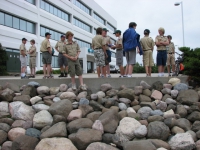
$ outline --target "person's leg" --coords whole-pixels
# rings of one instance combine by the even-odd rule
[[[58,56],[58,64],[60,68],[61,74],[57,77],[64,77],[64,73],[63,60],[62,55],[63,57],[63,55],[59,53]]]
[[[96,69],[97,69],[98,79],[100,76],[101,70],[100,72],[101,69],[98,65]]]
[[[104,76],[105,78],[106,76],[106,66],[103,66],[102,69],[102,73]]]
[[[133,65],[128,65],[128,75],[131,76],[133,72]]]
[[[144,51],[143,56],[143,63],[145,70],[147,76],[149,76],[148,70],[149,72],[148,68],[149,62],[148,55],[148,51]]]
[[[112,77],[110,75],[110,67],[109,62],[106,66],[106,70],[108,77]]]
[[[164,76],[165,69],[167,61],[167,51],[165,51],[167,50],[163,51],[162,58],[162,76]]]
[[[46,71],[47,65],[45,64],[43,64],[43,72],[45,78],[46,76]]]
[[[149,76],[151,76],[152,68],[150,65],[148,68],[148,72]]]
[[[51,64],[47,64],[47,76],[49,77],[51,73]]]
[[[119,66],[120,70],[120,73],[123,78],[124,75],[124,70],[123,65],[121,65]]]

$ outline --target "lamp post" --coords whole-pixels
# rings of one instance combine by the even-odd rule
[[[173,5],[177,6],[181,5],[182,17],[182,30],[183,34],[182,32],[183,36],[183,46],[185,46],[184,32],[184,25],[183,12],[183,2],[178,2]]]

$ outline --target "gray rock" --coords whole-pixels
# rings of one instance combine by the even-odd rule
[[[143,89],[150,89],[151,87],[149,84],[144,81],[141,81],[140,84],[141,87],[142,85]]]
[[[92,143],[96,142],[100,142],[102,139],[102,133],[100,131],[92,129],[79,129],[78,132],[73,134],[69,135],[69,138],[74,144],[77,148],[79,150],[85,150],[88,146],[89,145]]]
[[[150,112],[151,117],[152,116],[156,115],[161,116],[163,116],[163,112],[160,110],[154,110]]]
[[[185,132],[182,128],[175,126],[174,126],[171,131],[173,134],[181,133],[185,133]]]
[[[32,81],[27,84],[28,85],[32,86],[36,88],[40,86],[40,84],[38,82]]]
[[[169,142],[168,142],[172,150],[193,150],[195,148],[195,144],[193,140],[191,135],[188,133],[181,133],[177,134],[170,139]]]
[[[141,140],[139,141],[129,141],[123,145],[123,150],[133,150],[133,148],[136,150],[156,150],[156,148],[150,141],[146,140]]]
[[[126,98],[119,98],[119,101],[123,103],[128,104],[132,102],[128,99]]]
[[[160,116],[155,115],[153,116],[149,116],[147,120],[148,120],[149,124],[151,122],[158,121],[162,121],[163,123],[164,118]]]
[[[96,94],[91,94],[91,99],[93,100],[97,100],[98,99],[98,95]]]
[[[175,85],[173,89],[176,90],[180,91],[184,90],[188,90],[188,86],[186,84],[182,83],[179,83]]]
[[[200,129],[200,121],[195,121],[192,126],[191,130],[195,132],[199,131]]]
[[[196,132],[196,135],[199,140],[200,138],[200,130]]]
[[[103,143],[99,142],[96,142],[92,143],[88,146],[86,150],[120,150],[110,145]]]
[[[33,109],[37,112],[41,111],[42,110],[48,110],[49,108],[49,106],[44,104],[34,104],[36,105],[32,105]]]
[[[163,83],[161,81],[157,81],[152,84],[152,88],[155,90],[161,91],[163,88]]]
[[[151,102],[141,102],[140,105],[142,107],[149,107],[154,110],[156,109],[156,107],[155,103]]]
[[[140,102],[151,102],[151,98],[145,95],[140,94],[139,97]]]
[[[11,150],[13,142],[9,141],[7,141],[3,143],[2,146],[2,150]]]
[[[89,105],[89,100],[85,98],[81,98],[79,102],[79,106],[82,105]]]
[[[117,95],[118,91],[119,90],[112,89],[110,91],[109,89],[106,93],[107,96],[112,97]],[[95,99],[94,98],[94,100],[95,100]]]
[[[50,95],[57,95],[59,92],[59,87],[52,87],[48,90],[50,91]]]
[[[42,99],[42,98],[38,96],[34,96],[36,97],[32,97],[30,100],[31,104],[33,105],[43,100]]]
[[[188,120],[184,118],[179,118],[181,119],[177,119],[175,125],[185,130],[186,131],[190,130],[191,128],[191,124]]]
[[[67,118],[69,114],[72,110],[72,103],[68,100],[62,100],[60,101],[59,101],[55,103],[53,103],[50,107],[48,111],[53,115],[61,115],[65,117],[66,118]]]
[[[196,111],[192,112],[187,118],[188,120],[192,122],[199,121],[200,121],[200,112]]]
[[[30,97],[35,97],[37,94],[36,88],[32,86],[29,85],[25,87],[21,93],[23,95],[30,95]]]
[[[82,105],[77,108],[80,109],[82,112],[82,117],[86,117],[87,115],[88,114],[94,111],[92,107],[88,105]]]
[[[140,114],[142,120],[143,119],[147,119],[150,115],[150,111],[151,113],[152,109],[148,107],[143,107],[139,109],[137,113]]]
[[[63,116],[59,115],[54,115],[53,118],[53,124],[55,124],[59,122],[65,122],[66,120],[67,119]]]
[[[30,136],[24,135],[22,135],[18,137],[17,136],[16,140],[13,141],[12,148],[10,149],[15,150],[20,150],[18,149],[23,150],[34,150],[36,146],[39,142],[40,141],[36,138]]]
[[[104,100],[105,100],[105,104],[103,105],[107,108],[111,108],[110,107],[115,105],[116,99],[114,98],[110,98],[106,99],[101,99]]]
[[[128,117],[126,116],[128,115],[126,110],[123,110],[118,113],[119,117],[120,120],[124,118],[124,117]]]
[[[9,113],[9,108],[8,107],[9,103],[4,101],[2,102],[0,102],[0,112],[4,112]]]
[[[71,133],[75,133],[81,128],[92,128],[93,123],[90,119],[86,118],[79,118],[81,119],[77,119],[75,120],[70,122],[67,126],[67,129],[71,135]]]
[[[158,121],[154,121],[154,122],[149,123],[148,128],[148,132],[147,137],[149,138],[156,139],[167,140],[168,137],[170,132],[169,127],[167,126],[162,122]]]
[[[104,84],[102,84],[100,88],[101,90],[101,91],[105,92],[112,89],[112,86],[108,83]]]
[[[135,86],[134,89],[135,95],[140,95],[141,94],[143,90],[143,86]]]
[[[13,101],[20,101],[28,105],[32,104],[30,102],[31,97],[28,95],[18,95],[20,96],[15,96],[13,99]]]
[[[27,128],[25,135],[37,138],[40,138],[41,132],[38,130],[34,128],[29,128],[28,130]]]
[[[147,132],[147,127],[145,125],[141,125],[141,126],[137,128],[134,132],[135,137],[138,138],[142,138],[146,136]]]
[[[96,112],[89,113],[87,116],[87,118],[94,122],[96,121],[94,120],[99,120],[97,119],[101,116],[102,112],[100,111],[94,111]]]
[[[44,94],[45,95],[49,95],[49,90],[50,92],[49,87],[45,86],[41,86],[37,88],[37,93],[40,95]]]
[[[13,91],[8,88],[7,88],[2,91],[0,91],[0,101],[3,101],[12,102],[14,97],[15,96],[14,91]]]
[[[149,89],[144,89],[143,91],[143,95],[150,97],[152,93]]]
[[[175,104],[178,103],[174,100],[170,98],[168,98],[164,101],[168,104]]]
[[[177,97],[179,92],[177,91],[179,90],[171,90],[171,94],[172,98],[176,98]]]
[[[114,134],[108,133],[104,133],[102,136],[102,142],[108,144],[113,143]]]
[[[191,130],[190,130],[185,133],[189,133],[192,137],[195,143],[197,141],[197,137],[195,132]]]
[[[66,92],[68,88],[69,87],[65,84],[61,84],[59,88],[60,91],[62,92]]]
[[[54,97],[53,100],[53,102],[57,102],[61,100],[59,97]]]
[[[170,95],[166,94],[165,94],[162,99],[162,101],[166,101],[167,98],[172,98]]]
[[[48,138],[57,137],[67,137],[66,123],[64,122],[60,122],[55,124],[47,130],[41,134],[40,139]]]
[[[120,110],[126,110],[127,108],[127,106],[123,103],[119,103],[118,106]]]
[[[10,126],[8,124],[4,123],[0,123],[0,130],[2,130],[6,132],[9,132],[10,128]]]
[[[15,93],[19,93],[20,91],[20,90],[19,86],[13,83],[7,83],[4,85],[4,89],[8,88],[15,92]]]
[[[183,104],[189,105],[193,105],[194,103],[198,102],[199,98],[198,93],[196,91],[192,90],[185,90],[187,91],[183,90],[185,91],[180,91],[177,98],[177,101]]]
[[[93,107],[94,111],[101,111],[104,107],[104,106],[95,101],[91,100],[93,101],[90,101],[90,106]]]
[[[79,102],[81,98],[82,98],[86,99],[87,95],[87,92],[85,91],[81,92],[80,92],[76,98],[77,101]]]
[[[164,141],[156,139],[148,139],[148,141],[150,141],[157,149],[158,150],[159,150],[159,148],[164,148],[164,149],[160,149],[161,150],[165,150],[166,149],[169,150],[170,148],[169,144]]]
[[[2,118],[1,120],[0,118],[0,123],[5,123],[11,126],[13,124],[14,120],[10,118]]]
[[[167,103],[162,101],[158,101],[156,107],[156,108],[161,110],[161,111],[165,112],[167,107]]]
[[[0,145],[2,145],[7,139],[8,134],[4,131],[2,130],[0,130]]]
[[[185,118],[187,115],[187,111],[183,105],[177,105],[176,112],[176,114],[178,114],[182,117],[180,118]],[[200,118],[200,112],[199,114],[199,120]],[[189,119],[188,118],[188,120],[189,120]],[[191,120],[190,119],[190,121],[191,121]]]
[[[171,94],[171,89],[167,88],[165,88],[160,91],[164,94]]]
[[[127,98],[131,100],[132,102],[135,98],[135,94],[134,90],[130,89],[126,88],[128,89],[124,89],[118,92],[118,94],[117,94],[119,98]]]
[[[171,104],[170,103],[167,107],[166,111],[168,111],[172,109],[174,112],[176,109],[176,105]]]
[[[114,110],[110,110],[106,112],[101,115],[98,120],[100,120],[103,126],[104,132],[109,133],[115,133],[115,131],[119,123],[119,119],[118,112],[117,112]]]
[[[200,141],[199,139],[196,143],[196,150],[200,150]]]

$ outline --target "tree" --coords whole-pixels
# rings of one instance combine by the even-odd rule
[[[8,60],[8,57],[5,50],[3,48],[0,42],[0,75],[7,75],[6,61]]]

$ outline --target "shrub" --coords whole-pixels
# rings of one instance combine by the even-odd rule
[[[61,73],[60,69],[56,70],[53,70],[53,74],[60,74]],[[43,70],[39,70],[35,72],[37,73],[35,74],[43,74]]]
[[[8,73],[7,74],[6,62],[8,59],[8,57],[5,50],[3,48],[0,42],[0,75],[7,75]]]

